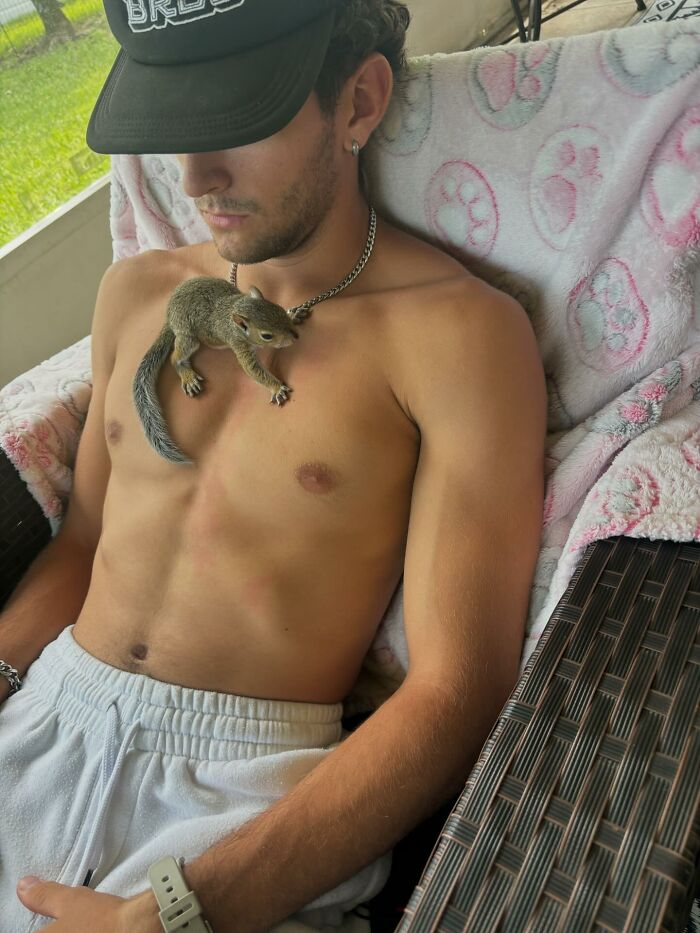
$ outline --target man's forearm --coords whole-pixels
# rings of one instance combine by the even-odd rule
[[[18,670],[21,677],[49,642],[55,639],[65,627],[77,619],[85,599],[91,578],[93,554],[71,539],[61,537],[60,532],[38,555],[14,591],[0,615],[0,657]]]
[[[394,846],[404,836],[461,789],[485,737],[484,724],[476,725],[478,715],[467,716],[463,707],[429,687],[409,687],[405,684],[280,801],[185,865],[184,873],[217,933],[262,933],[350,877]]]

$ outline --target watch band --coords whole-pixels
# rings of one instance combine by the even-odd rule
[[[184,862],[184,858],[177,860],[171,855],[164,857],[151,865],[148,870],[148,878],[156,897],[160,909],[159,916],[164,930],[168,933],[174,933],[187,925],[187,933],[213,933],[212,926],[202,917],[202,907],[196,895],[189,889],[180,867]]]

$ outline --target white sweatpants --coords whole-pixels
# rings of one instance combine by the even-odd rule
[[[185,864],[281,798],[347,736],[341,724],[342,705],[260,699],[184,687],[116,668],[92,656],[74,640],[71,625],[44,649],[25,674],[22,688],[0,705],[0,913],[3,933],[30,933],[53,921],[27,910],[16,895],[16,882],[26,873],[76,887],[88,881],[90,889],[127,897],[148,889],[147,867],[164,855],[185,856]],[[360,933],[370,925],[349,911],[378,894],[387,881],[392,861],[389,852],[273,929],[286,933],[308,929]]]

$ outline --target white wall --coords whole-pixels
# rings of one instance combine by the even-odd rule
[[[103,273],[113,260],[109,224],[109,178],[105,176],[0,251],[0,386],[66,347],[71,345],[89,333],[97,290]]]
[[[405,0],[412,17],[408,35],[408,53],[412,55],[459,51],[485,44],[491,36],[512,22],[514,33],[517,28],[510,0]]]

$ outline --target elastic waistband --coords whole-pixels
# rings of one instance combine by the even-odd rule
[[[37,702],[44,702],[80,729],[103,735],[105,711],[116,704],[122,724],[139,723],[133,744],[141,749],[207,760],[227,760],[256,757],[286,750],[325,747],[341,740],[343,730],[341,720],[343,705],[256,698],[186,687],[117,668],[93,656],[75,641],[71,624],[53,641],[48,644],[26,673],[21,690],[33,690]]]

